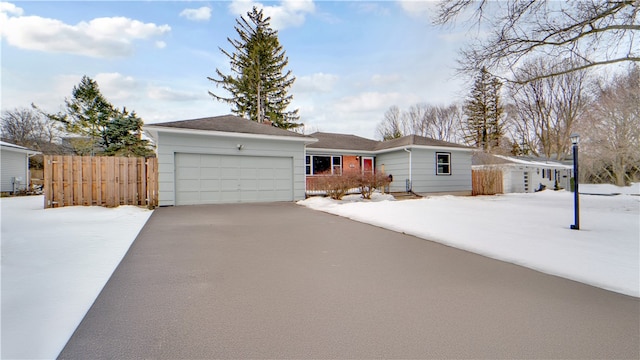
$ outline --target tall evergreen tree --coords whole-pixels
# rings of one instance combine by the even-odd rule
[[[231,74],[227,75],[220,70],[216,69],[217,78],[208,77],[217,87],[221,87],[229,92],[229,97],[219,96],[210,91],[209,93],[214,99],[233,105],[232,110],[234,114],[245,117],[260,123],[270,120],[274,126],[286,129],[296,128],[302,124],[296,122],[299,118],[297,109],[292,111],[285,111],[292,99],[292,95],[288,94],[288,90],[296,79],[291,74],[291,70],[284,71],[289,61],[282,46],[279,42],[277,32],[270,27],[270,17],[264,17],[263,11],[253,7],[252,11],[247,13],[248,20],[242,16],[237,19],[235,29],[239,38],[235,39],[228,38],[229,43],[233,46],[234,52],[229,52],[221,48],[221,52],[230,59]]]
[[[63,123],[63,130],[68,133],[75,134],[88,139],[86,152],[93,155],[96,149],[102,146],[103,136],[109,123],[113,109],[113,107],[100,92],[97,82],[85,75],[77,86],[73,86],[72,97],[65,99],[65,111],[58,114],[48,114],[49,119]]]
[[[104,136],[106,147],[104,151],[105,155],[128,156],[141,156],[145,157],[153,154],[153,150],[150,147],[149,141],[141,138],[142,132],[143,120],[139,118],[135,112],[129,112],[124,108],[121,110],[114,110],[112,117],[106,130]]]
[[[134,113],[129,113],[126,109],[118,110],[103,96],[96,81],[85,75],[77,86],[73,88],[71,98],[65,99],[65,108],[63,112],[56,114],[44,114],[50,119],[62,123],[62,130],[68,133],[79,135],[73,142],[78,153],[82,155],[93,155],[97,154],[130,156],[135,155],[142,156],[151,155],[150,142],[141,138],[143,121]]]
[[[465,102],[464,109],[467,119],[465,133],[465,141],[469,144],[483,149],[489,151],[493,148],[499,147],[500,139],[503,135],[502,117],[503,113],[503,107],[500,100],[500,93],[502,84],[500,80],[490,74],[484,67],[477,76],[469,97]]]

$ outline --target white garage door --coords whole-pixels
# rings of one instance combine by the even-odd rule
[[[175,158],[176,170],[176,205],[208,204],[250,202],[293,201],[293,158],[282,157],[238,156],[198,154],[177,153]]]

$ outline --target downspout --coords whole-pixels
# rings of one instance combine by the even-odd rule
[[[409,153],[409,176],[408,183],[406,187],[406,191],[408,192],[412,192],[412,152],[408,148],[404,148],[403,150]]]

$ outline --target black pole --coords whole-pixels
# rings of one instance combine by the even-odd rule
[[[578,144],[573,144],[573,153],[574,187],[574,223],[571,227],[571,229],[578,230],[580,229],[579,222],[579,194],[578,163]]]

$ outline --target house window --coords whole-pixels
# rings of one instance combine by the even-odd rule
[[[328,174],[341,175],[342,171],[341,162],[341,156],[317,155],[306,155],[306,175],[315,175]]]
[[[436,175],[451,175],[451,160],[450,162],[451,154],[449,153],[436,153]]]
[[[332,173],[335,175],[340,175],[342,174],[341,157],[339,156],[336,156],[332,157]]]

